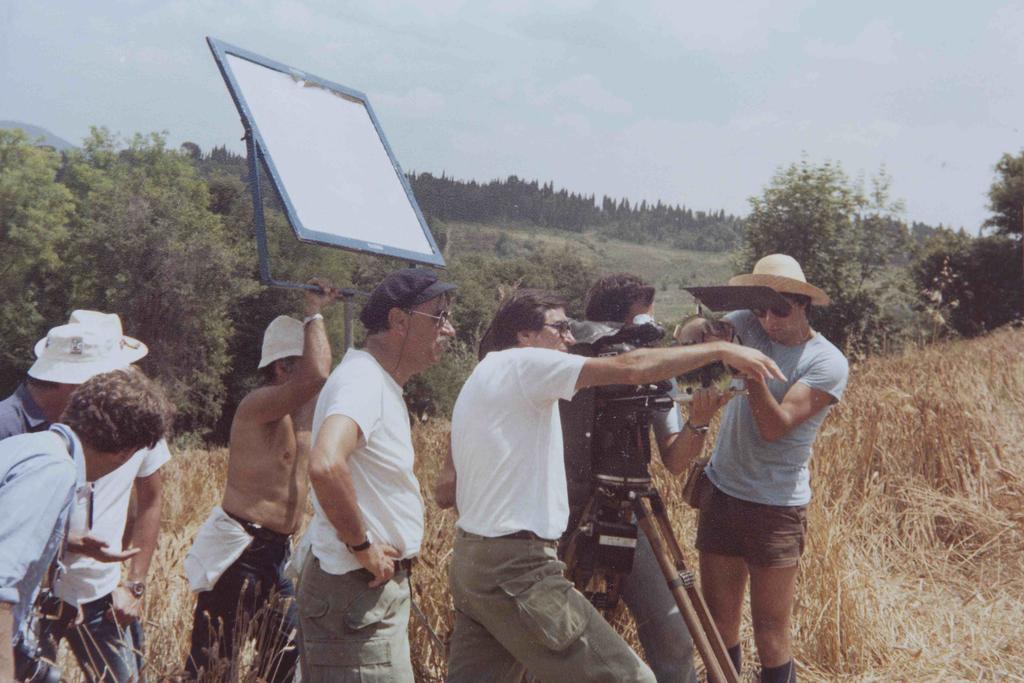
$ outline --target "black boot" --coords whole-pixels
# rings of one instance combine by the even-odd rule
[[[796,683],[797,680],[795,667],[795,663],[792,659],[784,664],[774,667],[762,667],[760,678],[761,683]]]

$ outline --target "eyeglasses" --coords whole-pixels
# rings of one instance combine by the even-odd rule
[[[416,314],[434,319],[435,323],[435,327],[440,328],[451,322],[451,313],[449,309],[443,309],[436,315],[416,310],[408,310],[407,312],[411,314]]]
[[[565,336],[571,332],[571,321],[567,319],[563,319],[552,323],[543,323],[543,326],[550,327],[556,331],[559,335]]]

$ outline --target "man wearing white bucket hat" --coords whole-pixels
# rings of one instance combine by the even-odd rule
[[[159,470],[171,457],[166,443],[162,438],[154,447],[141,449],[119,468],[94,482],[91,521],[86,509],[78,507],[72,512],[63,571],[37,605],[44,616],[33,623],[38,632],[29,634],[20,654],[55,661],[60,640],[66,638],[88,680],[117,681],[142,680],[143,657],[142,602],[149,565],[155,550],[160,523],[162,482]],[[124,334],[119,316],[90,310],[75,310],[67,324],[52,329],[35,347],[36,360],[29,370],[25,383],[0,405],[0,438],[20,433],[43,431],[59,419],[73,390],[93,376],[129,366],[147,354],[146,344]],[[137,506],[128,549],[122,548],[132,488],[136,491]],[[120,563],[130,559],[123,581]]]
[[[848,362],[839,350],[809,325],[808,312],[811,305],[829,305],[829,295],[807,282],[799,263],[789,255],[773,254],[759,260],[751,273],[732,277],[728,287],[701,288],[725,297],[753,297],[745,310],[735,310],[725,316],[743,344],[760,350],[776,362],[788,379],[746,379],[747,394],[734,397],[726,406],[699,499],[700,509],[696,546],[700,554],[701,588],[715,622],[739,671],[741,612],[748,579],[755,641],[762,668],[760,680],[768,683],[796,681],[790,630],[798,567],[806,536],[806,507],[811,497],[808,465],[817,433],[831,406],[841,399],[848,377]],[[689,460],[700,454],[709,421],[722,403],[700,395],[694,400],[707,408],[702,424],[688,425],[693,434],[683,459]],[[686,341],[705,341],[708,337],[699,335]]]
[[[274,682],[292,680],[298,655],[292,637],[297,627],[293,603],[294,587],[283,571],[291,552],[291,536],[299,527],[307,504],[310,437],[315,401],[331,369],[331,352],[321,310],[338,296],[338,290],[314,278],[319,289],[305,291],[305,321],[281,315],[274,319],[265,331],[259,365],[266,383],[249,393],[237,407],[231,426],[227,480],[221,506],[215,507],[201,528],[184,564],[193,591],[198,593],[186,671],[190,679],[233,673],[235,648],[251,636],[256,637],[257,667],[263,679]]]

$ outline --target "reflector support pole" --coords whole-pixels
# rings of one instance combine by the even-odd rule
[[[320,291],[319,287],[311,284],[277,280],[271,275],[269,260],[269,251],[265,225],[260,178],[260,152],[249,127],[242,121],[245,130],[245,139],[249,169],[249,181],[253,204],[253,221],[258,257],[258,264],[261,283],[267,286],[289,289]],[[342,288],[340,291],[343,299],[344,309],[344,334],[345,348],[352,348],[353,342],[352,328],[353,322],[353,298],[358,297],[368,298],[368,294],[351,288]]]

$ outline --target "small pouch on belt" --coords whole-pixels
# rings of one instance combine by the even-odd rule
[[[695,509],[699,509],[702,493],[708,482],[707,476],[705,472],[705,468],[710,460],[710,456],[696,458],[690,465],[686,479],[682,491],[682,496],[686,503]]]

